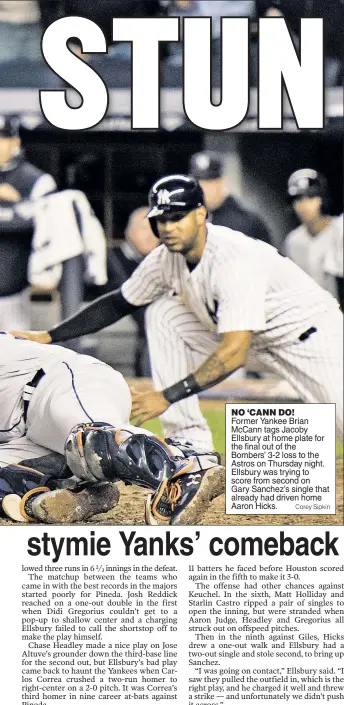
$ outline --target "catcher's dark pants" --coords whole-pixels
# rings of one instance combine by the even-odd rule
[[[0,511],[2,506],[2,501],[7,494],[15,494],[22,497],[36,488],[43,487],[48,487],[53,490],[63,485],[63,480],[71,478],[71,474],[66,465],[64,456],[57,453],[49,452],[43,456],[30,459],[26,459],[25,464],[15,463],[0,467]]]
[[[34,443],[25,436],[2,444],[0,444],[0,468],[3,468],[11,464],[15,464],[24,461],[36,458],[40,459],[51,455],[51,450],[43,446]]]

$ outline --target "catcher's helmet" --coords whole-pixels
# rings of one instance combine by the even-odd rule
[[[158,235],[156,220],[159,216],[171,214],[171,216],[178,214],[185,215],[193,210],[205,205],[203,192],[200,185],[195,178],[184,175],[176,174],[161,178],[154,183],[149,193],[149,201],[150,209],[147,216],[153,231],[156,236]]]
[[[287,194],[288,200],[291,204],[295,199],[315,197],[320,196],[324,201],[328,196],[328,191],[327,182],[324,176],[316,170],[306,168],[298,170],[291,174],[288,181]]]

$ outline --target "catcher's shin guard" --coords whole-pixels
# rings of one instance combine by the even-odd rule
[[[169,446],[172,452],[177,456],[183,457],[187,458],[191,456],[212,456],[216,455],[219,459],[219,455],[214,451],[206,451],[196,448],[191,442],[184,439],[169,438],[165,438],[165,441]]]
[[[70,432],[65,445],[66,462],[71,472],[80,479],[92,482],[105,480],[110,481],[121,480],[128,484],[135,484],[155,490],[164,478],[171,475],[175,471],[174,457],[169,448],[161,439],[153,435],[137,434],[127,430],[100,423],[78,425]]]
[[[72,429],[65,443],[65,454],[66,462],[71,472],[77,477],[83,481],[92,482],[105,481],[103,480],[113,481],[117,479],[114,467],[114,459],[116,451],[114,440],[115,430],[113,426],[98,421],[97,423],[79,424]]]
[[[174,473],[176,469],[175,458],[169,447],[162,439],[154,435],[136,434],[124,429],[117,429],[115,435],[116,452],[115,465],[117,476],[126,483],[138,485],[145,488],[156,490],[161,484],[169,479]]]
[[[218,462],[218,454],[214,453],[207,454],[205,452],[202,456],[196,455],[176,462],[176,471],[169,481],[161,484],[157,491],[146,499],[145,515],[146,523],[153,525],[160,524],[181,525],[192,525],[197,524],[213,499],[225,491],[225,469]]]

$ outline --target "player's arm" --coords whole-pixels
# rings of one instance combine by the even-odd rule
[[[51,175],[46,173],[42,173],[37,179],[34,184],[30,193],[30,200],[36,200],[42,197],[50,194],[56,192],[57,188],[57,184]]]
[[[222,334],[221,343],[212,355],[207,358],[194,374],[195,381],[200,391],[210,388],[229,376],[234,371],[245,365],[251,342],[252,334],[250,331],[233,331]]]
[[[119,288],[98,298],[87,306],[48,331],[11,331],[14,335],[37,342],[44,343],[57,343],[65,341],[88,334],[96,332],[116,322],[125,316],[137,310],[138,307],[128,302],[124,297]]]
[[[218,347],[202,364],[194,373],[162,391],[163,396],[169,404],[174,403],[205,390],[217,384],[228,377],[234,371],[245,365],[251,342],[252,335],[250,331],[230,331],[222,334],[220,343]]]
[[[52,343],[56,343],[96,332],[118,321],[125,316],[136,310],[138,307],[130,303],[125,299],[120,288],[100,297],[81,310],[48,331]]]
[[[209,388],[224,380],[233,372],[245,364],[250,346],[252,335],[251,331],[230,331],[222,334],[220,343],[216,350],[211,354],[193,374],[189,375],[175,384],[158,392],[150,392],[138,394],[132,391],[132,415],[140,424],[163,413],[172,404]]]
[[[160,248],[155,248],[137,268],[131,276],[121,287],[100,297],[56,326],[47,331],[25,331],[10,331],[16,335],[39,343],[58,343],[98,331],[118,321],[125,316],[131,314],[139,308],[154,301],[163,291],[164,285],[160,263]]]
[[[264,304],[268,266],[257,269],[256,252],[256,244],[252,243],[245,247],[245,257],[233,267],[230,258],[225,251],[218,255],[218,260],[215,264],[213,275],[214,297],[218,302],[217,315],[217,331],[221,341],[214,351],[195,372],[180,380],[175,384],[161,391],[138,394],[132,391],[132,415],[138,424],[161,414],[172,404],[187,398],[219,383],[237,369],[245,364],[253,332],[263,330],[265,326]],[[271,260],[271,266],[275,263],[276,251],[271,248],[271,253],[265,257]]]

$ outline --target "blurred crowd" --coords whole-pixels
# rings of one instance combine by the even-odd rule
[[[52,22],[61,17],[76,15],[91,19],[101,28],[107,40],[108,55],[82,55],[83,60],[88,62],[102,75],[108,86],[124,87],[130,84],[130,71],[131,51],[129,43],[112,43],[112,17],[147,17],[176,16],[181,19],[185,16],[212,17],[212,47],[215,70],[214,83],[220,82],[220,65],[221,59],[220,16],[246,16],[252,18],[250,52],[252,85],[256,85],[258,55],[257,18],[267,16],[281,16],[287,19],[296,47],[299,43],[299,17],[324,17],[325,43],[325,80],[328,87],[340,86],[343,79],[343,53],[342,32],[344,12],[343,0],[332,0],[328,4],[317,0],[190,0],[12,0],[0,0],[0,87],[32,86],[53,87],[52,81],[58,82],[58,78],[49,71],[43,61],[40,46],[42,33]],[[163,80],[165,86],[181,86],[182,47],[180,43],[170,43],[162,48]],[[70,48],[80,55],[81,46],[78,40],[70,41]]]

